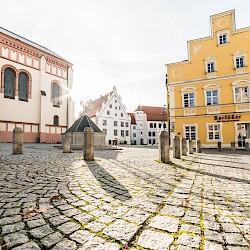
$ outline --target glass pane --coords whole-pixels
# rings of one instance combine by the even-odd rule
[[[27,101],[28,99],[28,77],[26,73],[20,73],[18,79],[18,92],[19,100]]]
[[[14,98],[14,86],[15,78],[15,74],[14,70],[13,70],[9,68],[7,68],[6,70],[5,68],[4,75],[4,97]]]

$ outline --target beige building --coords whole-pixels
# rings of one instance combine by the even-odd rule
[[[21,127],[24,131],[24,142],[37,142],[56,143],[61,142],[62,138],[61,133],[65,132],[69,126],[73,124],[74,108],[74,104],[70,94],[73,82],[73,75],[72,64],[54,52],[29,40],[0,27],[0,66],[1,70],[0,85],[0,142],[11,142],[14,127]]]

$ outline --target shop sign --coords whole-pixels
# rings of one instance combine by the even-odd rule
[[[239,121],[241,117],[241,115],[237,115],[233,114],[234,115],[218,115],[214,116],[214,120],[218,122],[226,122]]]

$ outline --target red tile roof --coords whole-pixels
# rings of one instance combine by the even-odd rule
[[[113,91],[93,101],[89,102],[88,106],[86,108],[86,115],[90,117],[91,118],[95,117],[97,112],[102,108],[102,104],[106,102],[107,101],[109,96],[113,93]]]
[[[131,120],[131,124],[136,124],[136,119],[135,121],[134,113],[128,113],[129,116],[130,114]]]
[[[160,121],[167,120],[167,111],[162,107],[147,106],[143,106],[139,105],[135,111],[145,111],[143,112],[147,114],[147,121]],[[163,115],[163,111],[164,109],[164,113]]]

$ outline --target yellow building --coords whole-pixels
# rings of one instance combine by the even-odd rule
[[[236,147],[245,147],[245,142],[250,140],[250,64],[250,27],[235,29],[235,14],[233,10],[210,16],[210,28],[211,32],[210,36],[188,41],[188,60],[167,64],[167,86],[170,120],[171,137],[178,135],[187,139],[200,140],[204,147],[215,147],[220,140],[223,147],[230,147],[231,142],[236,142]]]

